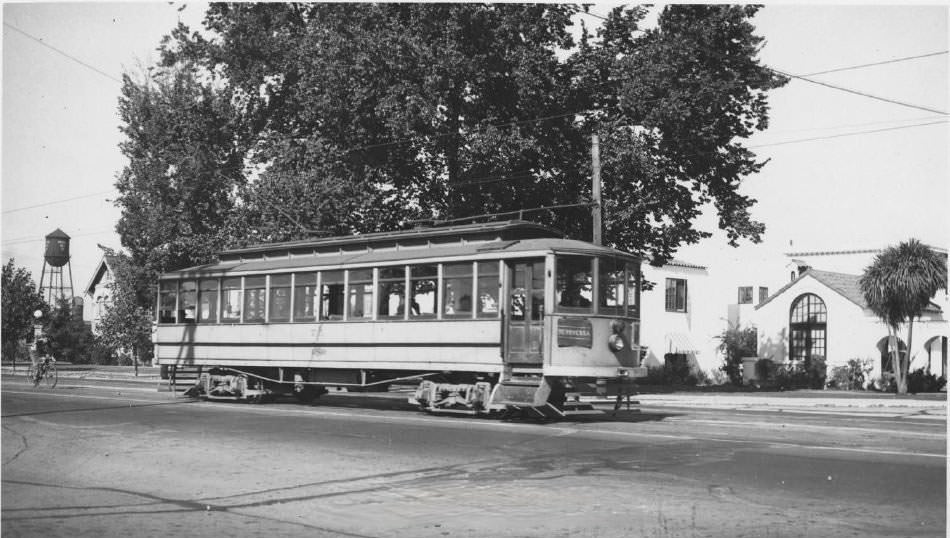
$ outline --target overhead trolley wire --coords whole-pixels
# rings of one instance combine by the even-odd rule
[[[904,57],[881,61],[844,67],[798,75],[805,77],[839,72],[863,68],[907,61],[917,59],[948,54],[949,50],[944,50],[930,53]]]
[[[808,82],[814,84],[861,96],[910,108],[921,110],[946,116],[948,112],[892,99],[878,96],[864,92],[811,79],[804,76],[791,74],[774,68],[768,68],[773,72],[783,76]]]
[[[3,25],[38,43],[79,64],[111,80],[121,84],[122,80],[119,79],[92,65],[62,50],[47,43],[41,39],[26,32],[4,21]]]
[[[42,207],[90,197],[113,193],[116,190],[110,190],[108,191],[104,191],[57,200],[47,202],[33,205],[15,208],[2,211],[2,214],[6,214]]]

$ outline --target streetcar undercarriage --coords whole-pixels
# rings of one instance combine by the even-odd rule
[[[596,394],[602,397],[628,396],[636,391],[632,379],[616,378],[594,380],[538,376],[525,379],[500,381],[497,374],[425,372],[405,372],[329,371],[315,372],[309,369],[267,368],[237,369],[226,367],[212,367],[198,375],[195,385],[185,394],[214,401],[234,401],[257,403],[282,395],[291,395],[303,403],[310,403],[333,388],[344,388],[350,391],[385,391],[394,383],[404,384],[418,380],[419,384],[407,400],[426,413],[470,416],[487,415],[509,418],[518,417],[542,420],[558,419],[569,414],[593,411],[592,405],[580,401],[580,393]]]

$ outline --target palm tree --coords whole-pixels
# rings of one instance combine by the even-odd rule
[[[869,307],[888,327],[892,358],[891,362],[899,394],[907,393],[907,372],[910,361],[909,355],[901,359],[898,352],[897,337],[901,325],[907,325],[907,351],[912,350],[913,321],[920,316],[938,290],[947,287],[947,267],[945,258],[916,239],[911,239],[896,246],[885,249],[865,271],[860,280],[860,286]]]

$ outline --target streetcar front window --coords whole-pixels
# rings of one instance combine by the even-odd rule
[[[218,279],[205,279],[199,281],[198,312],[198,323],[213,323],[217,322],[218,295]]]
[[[604,314],[617,315],[623,315],[625,311],[626,300],[625,295],[626,288],[625,263],[620,259],[604,257],[599,259],[598,279],[599,285],[599,312]]]
[[[476,267],[477,275],[478,310],[476,315],[480,318],[497,318],[499,315],[499,287],[500,283],[499,278],[499,261],[490,261],[488,262],[478,262]]]
[[[444,299],[443,314],[445,318],[471,318],[473,303],[472,299],[473,287],[473,263],[465,263],[447,264],[443,265],[443,295]]]
[[[197,285],[196,281],[181,281],[180,286],[179,295],[178,318],[180,323],[195,323],[197,312]]]
[[[640,296],[639,290],[640,288],[640,267],[639,263],[631,262],[627,262],[627,291],[626,295],[627,299],[627,311],[629,316],[639,318]]]
[[[293,321],[314,321],[316,318],[318,295],[316,291],[317,281],[317,275],[314,273],[297,273],[294,277],[294,296]]]
[[[373,272],[371,268],[366,270],[349,270],[349,319],[367,319],[372,317],[373,293]]]
[[[221,318],[223,322],[239,322],[241,319],[242,297],[242,288],[241,277],[231,278],[223,279],[222,284],[222,309]]]
[[[387,267],[379,269],[379,288],[378,319],[403,319],[405,310],[405,268],[401,266],[397,267]]]
[[[269,306],[268,320],[273,322],[290,321],[290,293],[291,279],[290,275],[274,275],[270,277]]]
[[[260,276],[255,277],[245,277],[244,288],[244,322],[261,322],[265,320],[266,281],[266,277]]]
[[[438,267],[434,265],[423,265],[410,267],[411,302],[410,307],[410,317],[417,318],[436,318],[437,293],[438,285]]]
[[[160,285],[159,298],[159,323],[166,324],[171,324],[176,323],[177,299],[177,293],[178,281],[162,281]]]
[[[321,296],[321,309],[320,313],[321,319],[328,320],[342,320],[344,308],[344,275],[343,271],[331,271],[322,273]]]
[[[556,302],[558,310],[570,312],[593,313],[593,258],[586,256],[563,255],[556,258]]]

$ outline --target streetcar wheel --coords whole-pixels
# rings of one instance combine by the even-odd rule
[[[58,380],[57,371],[55,366],[49,366],[44,376],[45,382],[48,388],[53,389],[56,385]]]

